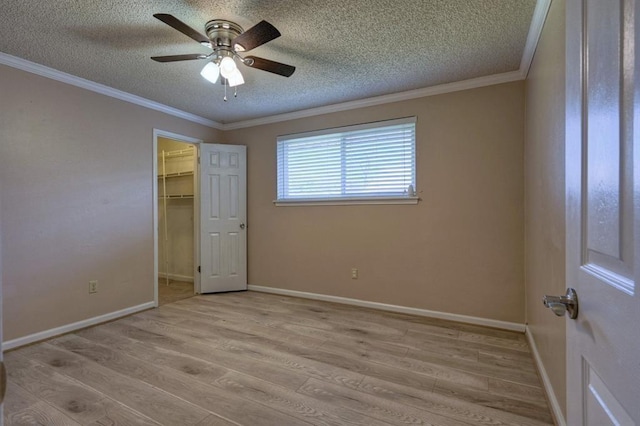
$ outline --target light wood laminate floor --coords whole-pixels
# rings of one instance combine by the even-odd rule
[[[174,302],[194,296],[194,282],[188,282],[172,280],[169,280],[168,285],[165,279],[160,279],[158,285],[158,302],[159,306]]]
[[[57,425],[236,425],[259,426],[322,425],[534,425],[553,424],[524,335],[489,328],[316,301],[250,292],[191,297],[148,311],[5,353],[9,379],[5,411],[5,425],[30,424]]]

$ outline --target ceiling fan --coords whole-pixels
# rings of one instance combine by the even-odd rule
[[[211,59],[202,70],[200,75],[215,84],[222,75],[221,83],[233,87],[244,84],[244,79],[234,60],[236,59],[247,66],[290,78],[296,68],[293,66],[254,56],[240,56],[239,52],[247,52],[282,35],[273,25],[263,20],[246,31],[239,25],[231,21],[216,19],[208,21],[205,26],[206,36],[169,14],[153,14],[154,17],[203,45],[213,50],[209,55],[201,53],[151,57],[152,60],[159,62],[170,62],[192,60]]]

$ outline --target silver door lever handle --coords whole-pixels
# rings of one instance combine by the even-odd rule
[[[545,295],[543,299],[544,305],[549,308],[558,316],[564,316],[568,311],[569,318],[574,319],[578,317],[578,301],[577,294],[573,288],[569,288],[564,296],[553,296]]]

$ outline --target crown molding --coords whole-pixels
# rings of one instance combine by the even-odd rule
[[[401,92],[315,108],[224,124],[202,117],[104,85],[20,58],[0,52],[0,63],[18,69],[88,90],[184,119],[213,128],[225,131],[251,127],[296,119],[372,106],[471,89],[521,80],[524,78],[520,71],[515,71],[476,78],[433,86],[415,90]],[[549,0],[538,0],[544,2]]]
[[[5,65],[31,73],[78,87],[127,102],[200,124],[220,130],[223,126],[218,122],[211,120],[132,94],[98,83],[79,77],[39,64],[1,52],[0,53],[0,63]]]
[[[527,38],[520,65],[520,70],[523,79],[526,79],[534,57],[540,37],[542,33],[545,21],[549,11],[552,0],[537,0]]]
[[[522,74],[519,70],[510,72],[486,76],[408,91],[401,92],[331,105],[254,119],[235,122],[222,125],[223,131],[245,128],[325,114],[385,104],[465,90],[522,80]]]
[[[221,130],[225,131],[257,126],[336,112],[401,101],[465,90],[526,79],[535,53],[552,0],[537,0],[522,57],[519,69],[515,71],[487,76],[429,87],[420,89],[375,97],[293,112],[254,119],[240,121],[232,123],[223,124]]]
[[[190,121],[224,131],[233,130],[286,121],[361,108],[454,92],[522,80],[526,79],[535,53],[552,0],[537,0],[528,34],[519,69],[515,71],[476,78],[433,86],[415,90],[401,92],[314,108],[224,124],[119,90],[10,55],[0,52],[0,63],[15,68],[69,84]]]

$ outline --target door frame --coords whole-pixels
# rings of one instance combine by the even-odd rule
[[[194,278],[194,292],[199,294],[200,288],[200,283],[198,269],[200,256],[199,251],[199,226],[200,192],[199,171],[197,160],[199,158],[200,146],[203,140],[155,128],[153,130],[152,166],[153,170],[152,174],[153,220],[154,267],[153,281],[154,295],[154,306],[158,308],[159,262],[159,252],[158,248],[159,240],[158,223],[159,225],[158,208],[158,138],[161,137],[195,145],[196,152],[194,168],[194,268],[193,272]]]
[[[0,426],[3,426],[4,404],[4,400],[6,396],[6,379],[7,381],[6,373],[3,362],[3,348],[2,350],[4,336],[2,315],[3,299],[2,295],[3,291],[2,268],[2,235],[1,204],[0,207],[0,389]],[[1,201],[2,185],[0,181],[0,199]]]

